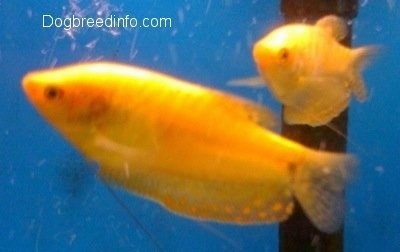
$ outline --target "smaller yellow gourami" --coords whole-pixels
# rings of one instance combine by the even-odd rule
[[[376,47],[369,46],[352,49],[339,43],[348,33],[348,28],[345,20],[332,14],[318,20],[314,25],[295,23],[284,25],[273,30],[256,42],[253,48],[253,56],[261,76],[276,99],[284,105],[283,115],[286,122],[290,124],[304,124],[315,126],[326,124],[348,107],[352,93],[360,101],[365,101],[367,94],[361,72],[371,55],[376,54]]]

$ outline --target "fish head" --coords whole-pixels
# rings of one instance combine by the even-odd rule
[[[62,68],[32,72],[25,75],[22,81],[22,87],[28,99],[45,119],[69,139],[84,139],[84,136],[90,137],[90,132],[95,126],[100,124],[104,118],[110,114],[110,96],[112,93],[105,91],[105,85],[98,84],[99,79],[94,80],[92,74],[87,74],[87,70],[73,66]]]
[[[291,100],[293,94],[304,88],[304,85],[299,80],[304,72],[307,68],[307,50],[309,43],[310,34],[313,30],[313,27],[305,24],[293,24],[277,28],[255,43],[253,50],[253,57],[259,70],[261,76],[263,77],[271,91],[278,100]]]

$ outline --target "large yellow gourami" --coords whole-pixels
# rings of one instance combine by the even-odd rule
[[[292,199],[291,185],[295,170],[300,168],[307,152],[304,147],[281,137],[263,128],[259,124],[271,122],[271,116],[260,107],[244,100],[148,70],[109,63],[90,63],[52,70],[35,72],[27,75],[23,81],[28,96],[38,109],[61,133],[90,159],[97,161],[101,166],[100,172],[107,179],[121,185],[135,193],[144,196],[161,203],[175,212],[197,218],[236,223],[262,223],[286,219],[292,210]],[[43,93],[50,87],[62,93],[62,97],[50,100]]]

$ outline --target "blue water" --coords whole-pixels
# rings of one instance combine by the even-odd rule
[[[283,21],[279,13],[279,1],[206,1],[199,3],[188,1],[115,1],[108,3],[104,1],[26,1],[0,1],[0,251],[156,251],[156,245],[133,220],[131,214],[138,218],[145,228],[165,251],[277,251],[277,225],[252,226],[246,227],[198,222],[177,216],[152,203],[112,187],[129,211],[122,207],[97,175],[93,164],[89,164],[51,127],[44,121],[28,103],[21,90],[20,81],[25,73],[34,69],[45,68],[91,59],[105,59],[136,64],[239,94],[268,105],[279,114],[279,104],[271,98],[266,89],[256,89],[229,87],[224,83],[233,78],[255,75],[256,71],[251,56],[251,46],[260,36]],[[362,104],[355,102],[351,104],[349,126],[349,151],[358,156],[361,162],[357,176],[347,191],[348,201],[345,231],[345,251],[400,251],[400,198],[399,194],[400,168],[400,70],[399,63],[400,25],[400,4],[396,1],[366,1],[360,2],[359,14],[354,24],[353,45],[378,44],[383,46],[380,54],[366,70],[364,75],[369,92],[368,101]],[[129,15],[137,17],[172,17],[172,27],[163,28],[109,29],[77,29],[66,33],[60,28],[42,28],[42,15],[47,14],[60,17],[74,13],[96,17],[108,14]]]

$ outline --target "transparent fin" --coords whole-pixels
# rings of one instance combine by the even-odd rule
[[[285,106],[283,109],[283,114],[285,122],[289,124],[305,124],[313,127],[323,125],[328,123],[334,118],[338,116],[341,112],[347,108],[350,99],[345,97],[341,97],[342,99],[338,100],[336,104],[329,105],[322,107],[313,106],[308,108],[304,107],[291,107]]]
[[[363,102],[366,100],[367,96],[367,91],[361,75],[358,73],[353,73],[349,78],[350,88],[352,92],[355,96],[358,101]]]
[[[295,195],[306,214],[315,226],[322,231],[328,233],[332,233],[338,230],[341,226],[343,222],[345,210],[345,206],[344,191],[345,187],[353,176],[357,162],[354,157],[350,155],[318,152],[311,152],[305,162],[305,165],[300,169],[296,175],[293,189]]]
[[[342,111],[346,109],[350,101],[350,89],[346,86],[346,82],[343,78],[329,77],[315,79],[307,80],[308,86],[306,90],[298,94],[296,101],[291,103],[290,105],[285,105],[283,111],[284,120],[289,124],[306,124],[312,126],[316,126],[323,125],[331,121],[335,117],[339,115]]]
[[[249,77],[237,79],[234,79],[227,82],[228,87],[229,86],[248,87],[265,87],[265,81],[259,76],[252,76],[254,77]]]
[[[353,58],[353,71],[349,72],[352,74],[349,77],[350,88],[356,97],[360,102],[365,101],[367,96],[367,92],[363,81],[361,76],[361,72],[370,61],[372,57],[378,53],[379,47],[375,46],[368,46],[364,47],[357,48],[352,50]]]
[[[316,22],[316,26],[320,27],[328,31],[335,39],[339,41],[346,37],[348,33],[348,27],[346,22],[345,19],[339,17],[334,15],[329,15],[320,19]]]

